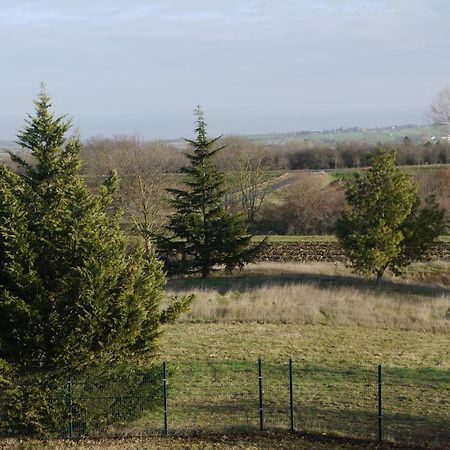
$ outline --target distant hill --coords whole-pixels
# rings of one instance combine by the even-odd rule
[[[243,137],[263,143],[268,144],[284,144],[294,140],[301,140],[310,141],[332,145],[338,144],[342,142],[357,141],[366,142],[370,144],[398,142],[407,137],[413,141],[419,143],[425,143],[428,141],[449,140],[450,130],[439,129],[431,126],[406,124],[374,128],[361,128],[357,127],[333,129],[329,130],[304,131],[284,133],[276,133],[253,135],[247,135]]]
[[[445,128],[438,128],[428,125],[404,124],[373,128],[366,128],[354,127],[318,130],[308,130],[280,133],[272,133],[240,135],[242,138],[263,143],[268,145],[273,144],[282,145],[295,140],[300,140],[320,143],[333,146],[345,142],[365,142],[369,144],[388,143],[399,142],[406,137],[416,143],[425,143],[429,141],[434,143],[438,141],[450,141],[450,127]],[[20,147],[13,141],[9,140],[0,140],[0,154],[6,151],[20,151]],[[164,141],[174,146],[181,150],[185,150],[188,145],[184,139],[169,139]]]

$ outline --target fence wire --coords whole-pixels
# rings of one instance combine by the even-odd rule
[[[425,446],[432,447],[450,443],[450,371],[434,369],[417,369],[383,368],[384,426],[386,440],[402,443],[420,443]]]
[[[71,413],[69,427],[69,433],[73,436],[124,436],[128,435],[135,436],[150,434],[162,431],[161,414],[162,397],[161,384],[161,369],[158,365],[147,369],[116,368],[104,370],[98,369],[90,373],[73,375],[68,380],[71,391]]]
[[[307,366],[296,369],[296,377],[299,381],[299,415],[298,426],[300,430],[312,433],[323,433],[364,439],[375,440],[377,433],[377,368],[332,368],[312,366]]]
[[[12,380],[10,384],[0,383],[0,436],[49,436],[65,438],[150,435],[158,433],[203,432],[224,433],[279,429],[363,439],[373,441],[379,439],[405,444],[420,444],[429,448],[446,446],[450,440],[449,414],[450,410],[450,370],[382,368],[381,397],[379,392],[377,367],[325,367],[294,363],[291,368],[288,362],[262,361],[259,372],[258,361],[211,361],[168,362],[166,373],[166,391],[164,387],[162,365],[158,364],[149,368],[107,367],[92,369],[81,373],[31,374]],[[382,404],[381,419],[378,410],[380,400]]]
[[[174,432],[193,430],[215,431],[219,430],[226,431],[235,429],[246,430],[256,429],[258,422],[258,384],[256,363],[251,361],[200,361],[196,362],[179,364],[173,363],[169,366],[168,399],[169,421],[169,429]]]

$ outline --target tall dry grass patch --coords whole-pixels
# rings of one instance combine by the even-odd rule
[[[385,282],[381,289],[376,290],[371,282],[350,274],[349,270],[342,265],[320,263],[316,264],[302,264],[263,263],[256,265],[251,265],[239,276],[219,277],[204,281],[196,279],[186,279],[170,280],[168,291],[169,296],[195,292],[196,298],[191,310],[179,320],[186,322],[211,322],[215,323],[250,322],[282,324],[294,323],[302,324],[350,325],[378,328],[450,332],[450,290],[444,287],[423,285],[413,280],[395,281],[389,280]]]

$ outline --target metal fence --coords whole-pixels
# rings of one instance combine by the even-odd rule
[[[249,432],[279,429],[316,434],[324,434],[375,441],[389,441],[404,444],[420,444],[427,447],[443,447],[450,442],[450,371],[435,369],[411,369],[371,367],[322,367],[288,362],[284,363],[264,361],[217,361],[166,362],[148,369],[114,368],[92,370],[88,373],[64,374],[64,381],[53,376],[49,394],[43,409],[29,408],[34,411],[48,410],[52,419],[43,431],[56,437],[73,438],[88,436],[138,436],[158,433],[207,432],[229,433],[234,431]],[[12,422],[7,408],[13,409],[12,399],[0,393],[0,434],[12,436],[40,433],[38,428],[31,431],[20,426],[20,418]],[[27,394],[21,397],[22,406],[35,400],[29,388]],[[34,376],[30,375],[17,386],[33,386]]]

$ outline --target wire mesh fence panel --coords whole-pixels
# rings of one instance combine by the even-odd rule
[[[161,432],[163,426],[162,399],[162,374],[160,365],[144,369],[140,368],[118,367],[94,370],[72,376],[70,402],[69,408],[70,414],[68,428],[72,437],[89,436],[135,436]]]
[[[450,443],[450,371],[435,369],[417,369],[383,368],[383,411],[384,435],[386,440],[402,443],[412,443],[424,445],[428,448],[437,447],[443,447]]]
[[[264,414],[264,425],[266,429],[280,428],[290,430],[290,396],[289,363],[269,362],[263,361],[262,365],[263,371],[263,392]],[[295,400],[298,393],[298,384],[294,383],[293,387]]]
[[[169,432],[192,431],[204,431],[255,430],[258,425],[258,387],[257,364],[252,361],[193,361],[177,364],[173,362],[168,365],[168,413]]]
[[[294,371],[294,378],[299,385],[298,390],[298,429],[305,432],[329,434],[348,437],[372,440],[376,439],[377,433],[377,373],[376,368],[332,368],[312,366],[296,367]]]
[[[450,441],[450,370],[382,368],[382,425],[379,429],[377,367],[330,367],[308,366],[293,363],[291,379],[289,364],[262,360],[260,368],[257,361],[194,361],[167,364],[167,385],[168,431],[209,432],[256,431],[262,424],[264,429],[290,429],[294,418],[294,428],[299,431],[373,440],[377,440],[379,430],[383,430],[383,439],[401,444],[419,444],[428,448],[445,447]],[[122,366],[92,368],[82,373],[35,373],[0,379],[0,437],[16,436],[57,437],[74,438],[86,436],[137,436],[164,432],[165,426],[162,363],[145,369]],[[259,416],[262,399],[263,417]],[[291,411],[291,391],[293,402]]]

